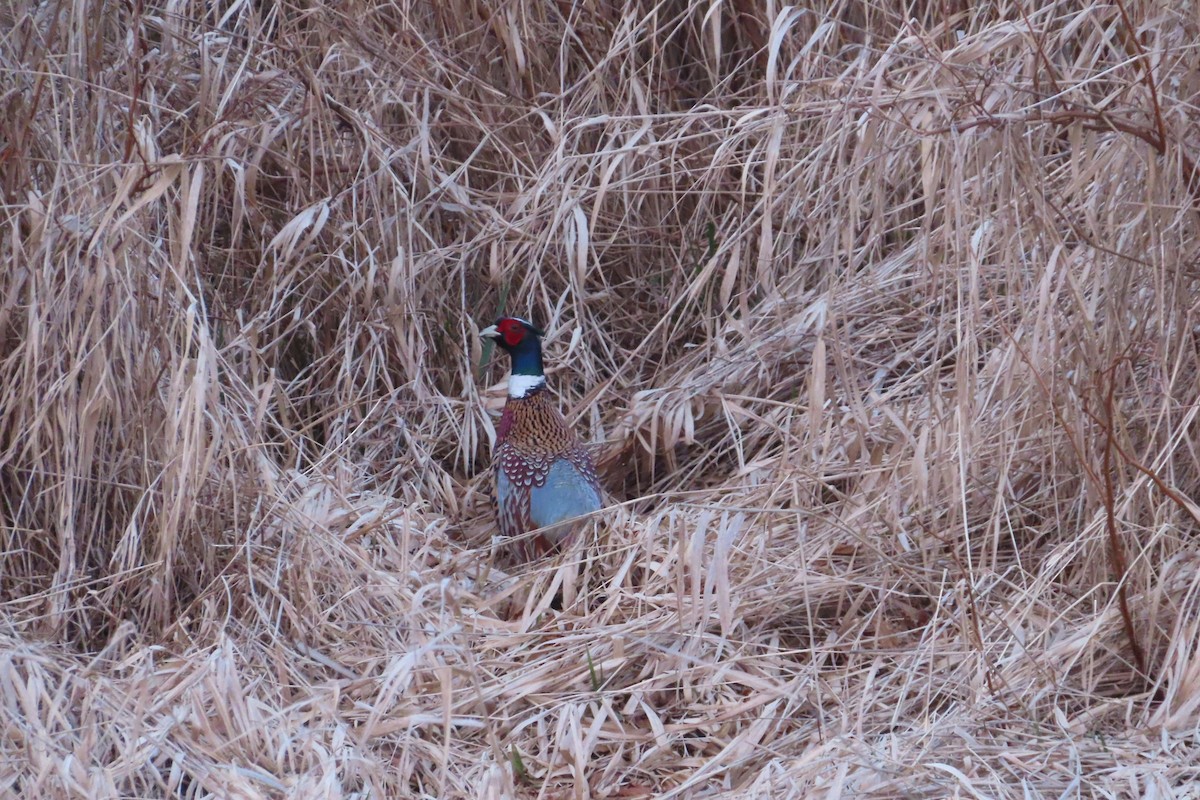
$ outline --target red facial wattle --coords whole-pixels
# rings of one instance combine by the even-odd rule
[[[511,347],[515,347],[520,343],[524,336],[524,331],[521,325],[514,320],[504,320],[499,327],[507,345]]]

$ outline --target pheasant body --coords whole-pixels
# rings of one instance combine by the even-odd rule
[[[577,527],[576,518],[601,508],[600,488],[590,453],[567,424],[546,387],[541,363],[540,332],[526,321],[503,317],[480,335],[497,337],[499,345],[510,353],[513,363],[508,400],[499,422],[492,467],[496,491],[498,521],[501,534],[517,543],[524,557],[544,553],[568,539]],[[531,542],[525,535],[537,531]]]

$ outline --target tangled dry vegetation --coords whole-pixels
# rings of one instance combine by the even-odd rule
[[[0,638],[0,795],[32,797],[1195,797],[1200,759],[1200,576],[1197,411],[1200,23],[1190,5],[1137,2],[825,3],[806,8],[733,0],[287,3],[14,1],[0,12],[2,71],[0,289]],[[530,314],[549,330],[550,378],[578,427],[599,444],[612,503],[586,547],[530,566],[515,565],[494,542],[486,469],[506,364],[483,356],[475,333],[501,310]]]

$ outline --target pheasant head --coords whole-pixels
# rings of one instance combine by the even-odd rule
[[[541,339],[545,333],[527,321],[516,317],[501,317],[492,325],[480,331],[480,337],[493,339],[511,357],[511,373],[509,383],[509,398],[520,399],[545,386],[546,381],[543,367]]]

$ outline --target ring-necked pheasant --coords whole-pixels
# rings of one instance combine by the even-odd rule
[[[512,358],[507,400],[497,430],[492,469],[495,485],[500,534],[517,542],[524,559],[544,554],[566,540],[577,530],[579,521],[561,523],[600,509],[601,493],[591,455],[565,421],[547,389],[542,360],[541,331],[525,320],[504,316],[480,332],[481,337],[494,339]],[[528,532],[540,529],[529,542]]]

